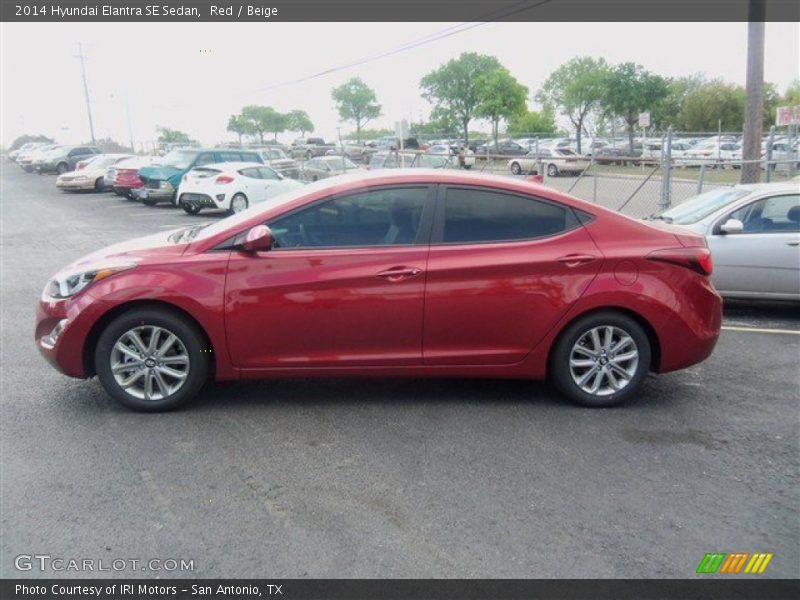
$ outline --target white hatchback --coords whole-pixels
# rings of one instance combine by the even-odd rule
[[[184,209],[189,214],[196,214],[205,208],[226,210],[231,214],[239,213],[250,206],[261,202],[302,185],[298,182],[284,177],[270,167],[254,162],[227,162],[210,164],[195,168],[184,175],[176,195],[176,204]]]

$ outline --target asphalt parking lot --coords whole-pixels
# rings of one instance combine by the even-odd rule
[[[0,176],[2,243],[2,371],[0,378],[0,499],[2,506],[0,577],[105,576],[109,573],[16,571],[14,557],[36,553],[69,559],[193,559],[191,573],[121,571],[117,576],[250,577],[502,577],[506,578],[691,577],[706,552],[774,552],[766,577],[800,576],[800,440],[799,398],[800,311],[793,306],[737,304],[726,308],[725,329],[713,357],[690,370],[650,378],[636,401],[618,410],[586,410],[566,404],[545,384],[514,381],[307,380],[209,385],[198,400],[184,410],[163,414],[132,414],[108,399],[96,380],[71,380],[57,373],[39,356],[33,341],[33,308],[47,279],[61,266],[99,247],[127,238],[220,217],[206,212],[195,218],[167,206],[150,208],[107,194],[63,194],[54,188],[54,177],[27,174],[5,161]]]

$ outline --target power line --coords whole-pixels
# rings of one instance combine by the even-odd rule
[[[443,39],[453,36],[522,12],[534,9],[554,1],[555,0],[540,0],[532,4],[529,0],[524,0],[509,8],[499,11],[488,13],[484,21],[461,23],[411,41],[399,46],[383,52],[365,57],[312,74],[298,79],[286,81],[255,90],[259,92],[269,91],[290,85],[304,82],[391,56]]]

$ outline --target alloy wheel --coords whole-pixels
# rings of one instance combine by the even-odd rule
[[[231,210],[233,213],[237,213],[241,212],[247,208],[247,201],[242,195],[237,195],[232,199],[231,204]]]
[[[189,374],[190,366],[189,354],[183,342],[172,332],[162,327],[154,326],[138,326],[123,333],[115,343],[110,354],[110,368],[116,382],[128,395],[141,400],[151,401],[162,400],[176,393],[184,384]]]
[[[569,356],[569,369],[574,382],[583,392],[596,396],[606,396],[617,393],[629,384],[637,371],[639,360],[639,350],[632,336],[621,328],[613,326],[598,326],[587,331],[579,337],[573,346]]]

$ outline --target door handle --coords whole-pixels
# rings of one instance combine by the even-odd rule
[[[414,267],[395,267],[378,273],[376,277],[384,278],[391,282],[395,282],[415,276],[422,272],[421,269]]]
[[[588,263],[597,259],[594,255],[584,254],[570,254],[558,258],[557,261],[562,263],[569,267],[573,267]]]

